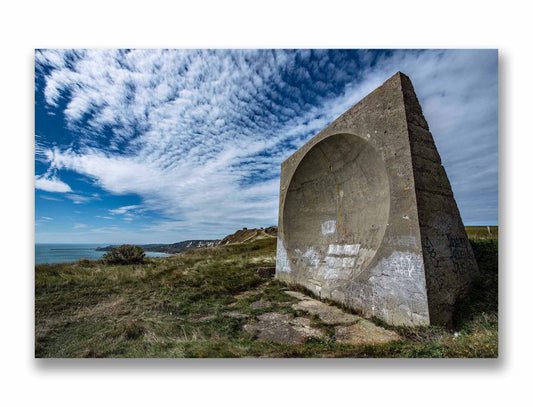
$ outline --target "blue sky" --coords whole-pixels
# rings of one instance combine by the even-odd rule
[[[397,71],[402,71],[411,78],[451,183],[464,223],[468,225],[498,224],[498,59],[496,50],[393,50],[389,51],[303,50],[37,50],[35,56],[35,206],[36,242],[109,243],[142,243],[175,242],[183,240],[220,238],[243,227],[271,226],[277,224],[280,164],[304,143]]]

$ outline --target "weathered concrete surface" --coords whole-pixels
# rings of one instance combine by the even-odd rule
[[[336,342],[355,345],[364,344],[380,344],[398,340],[400,339],[399,335],[394,332],[377,326],[371,322],[355,315],[346,313],[337,307],[328,305],[297,292],[293,291],[286,291],[286,293],[300,300],[300,302],[292,306],[294,309],[306,311],[313,315],[317,316],[325,323],[338,326],[335,327],[335,332]]]
[[[376,315],[391,324],[403,325],[450,324],[455,301],[463,295],[478,269],[444,169],[409,78],[398,73],[350,109],[308,142],[282,164],[281,175],[276,278],[308,288],[317,295],[339,301],[363,312],[365,316]]]
[[[321,321],[327,324],[334,325],[336,342],[355,345],[366,344],[380,344],[400,340],[399,334],[377,326],[371,322],[342,310],[337,307],[328,305],[296,291],[286,291],[286,293],[298,299],[298,303],[292,305],[295,310],[300,310],[319,317]],[[242,328],[247,332],[257,334],[257,339],[283,343],[296,344],[305,342],[309,338],[317,338],[322,339],[326,338],[325,333],[322,329],[312,326],[312,319],[306,316],[293,318],[289,315],[273,312],[269,312],[258,316],[257,321],[248,323]]]
[[[311,327],[311,319],[302,317],[291,319],[289,315],[272,312],[260,315],[257,322],[248,324],[243,327],[244,330],[251,333],[257,332],[257,339],[262,340],[269,340],[275,342],[282,343],[297,344],[305,342],[307,338],[312,337],[321,338],[324,334],[320,329]]]
[[[316,315],[324,322],[328,324],[348,324],[363,319],[355,315],[349,314],[336,307],[325,304],[309,297],[304,296],[299,298],[302,301],[292,305],[292,309],[306,311],[312,315]],[[298,298],[294,293],[289,291],[287,294],[292,295]]]

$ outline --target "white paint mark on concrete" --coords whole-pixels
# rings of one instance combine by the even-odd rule
[[[388,259],[390,269],[394,274],[411,278],[415,274],[419,275],[422,271],[422,257],[414,254],[410,252],[399,252],[395,251]]]
[[[351,256],[356,256],[360,249],[360,244],[350,245],[337,245],[333,244],[328,246],[328,255]]]
[[[291,271],[291,270],[287,253],[281,240],[282,239],[278,239],[277,244],[276,268],[276,272],[288,273],[292,272]]]
[[[320,255],[315,249],[311,247],[306,250],[306,252],[301,256],[306,259],[307,259],[310,265],[314,267],[316,267],[320,264],[321,260],[321,256]]]
[[[328,248],[328,255],[335,254],[339,254],[339,245],[330,244]]]
[[[429,323],[429,315],[422,255],[407,251],[394,251],[389,257],[381,259],[377,265],[370,271],[371,275],[368,281],[372,290],[372,305],[376,304],[377,315],[389,323],[410,325],[424,323]]]
[[[322,235],[325,235],[332,234],[335,232],[336,228],[336,221],[334,220],[329,220],[323,223],[322,223],[321,227],[322,231]]]
[[[345,249],[345,246],[360,246],[358,245],[332,245],[332,253],[325,258],[326,265],[324,271],[324,279],[336,279],[349,276],[353,269],[356,259],[353,255],[346,256],[346,254],[356,252],[351,248]]]
[[[325,269],[324,278],[325,280],[329,280],[330,279],[334,280],[338,278],[338,271],[340,271],[336,268],[326,267]]]
[[[357,244],[353,245],[344,245],[343,247],[343,251],[345,255],[350,255],[354,256],[358,253],[360,248],[360,244]]]
[[[353,267],[355,263],[355,258],[353,257],[332,257],[328,256],[327,258],[326,256],[326,266],[332,268],[340,268]]]
[[[339,257],[332,257],[328,256],[327,258],[326,256],[326,266],[329,268],[337,269],[342,267],[342,261],[343,259]]]
[[[342,258],[342,267],[346,268],[347,267],[353,267],[355,262],[355,258],[351,257],[345,257],[347,258]]]
[[[394,251],[389,257],[381,260],[378,264],[371,272],[371,276],[369,280],[374,285],[374,292],[380,297],[395,296],[407,300],[413,300],[423,302],[427,301],[426,297],[425,282],[423,266],[423,260],[421,256],[408,251]]]

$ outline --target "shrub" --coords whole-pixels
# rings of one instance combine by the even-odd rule
[[[78,265],[85,267],[88,267],[93,266],[94,263],[90,261],[90,260],[86,258],[81,258],[83,259],[78,260]]]
[[[138,246],[130,245],[122,245],[112,249],[103,255],[102,259],[104,263],[109,264],[133,264],[142,263],[144,259],[145,254],[142,248]]]

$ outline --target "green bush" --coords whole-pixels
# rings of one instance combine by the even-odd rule
[[[78,265],[86,267],[92,265],[92,263],[89,259],[85,258],[81,258],[83,259],[78,260]]]
[[[130,245],[122,245],[112,249],[103,255],[102,260],[105,264],[133,264],[142,263],[144,259],[145,254],[142,248],[138,246]]]

